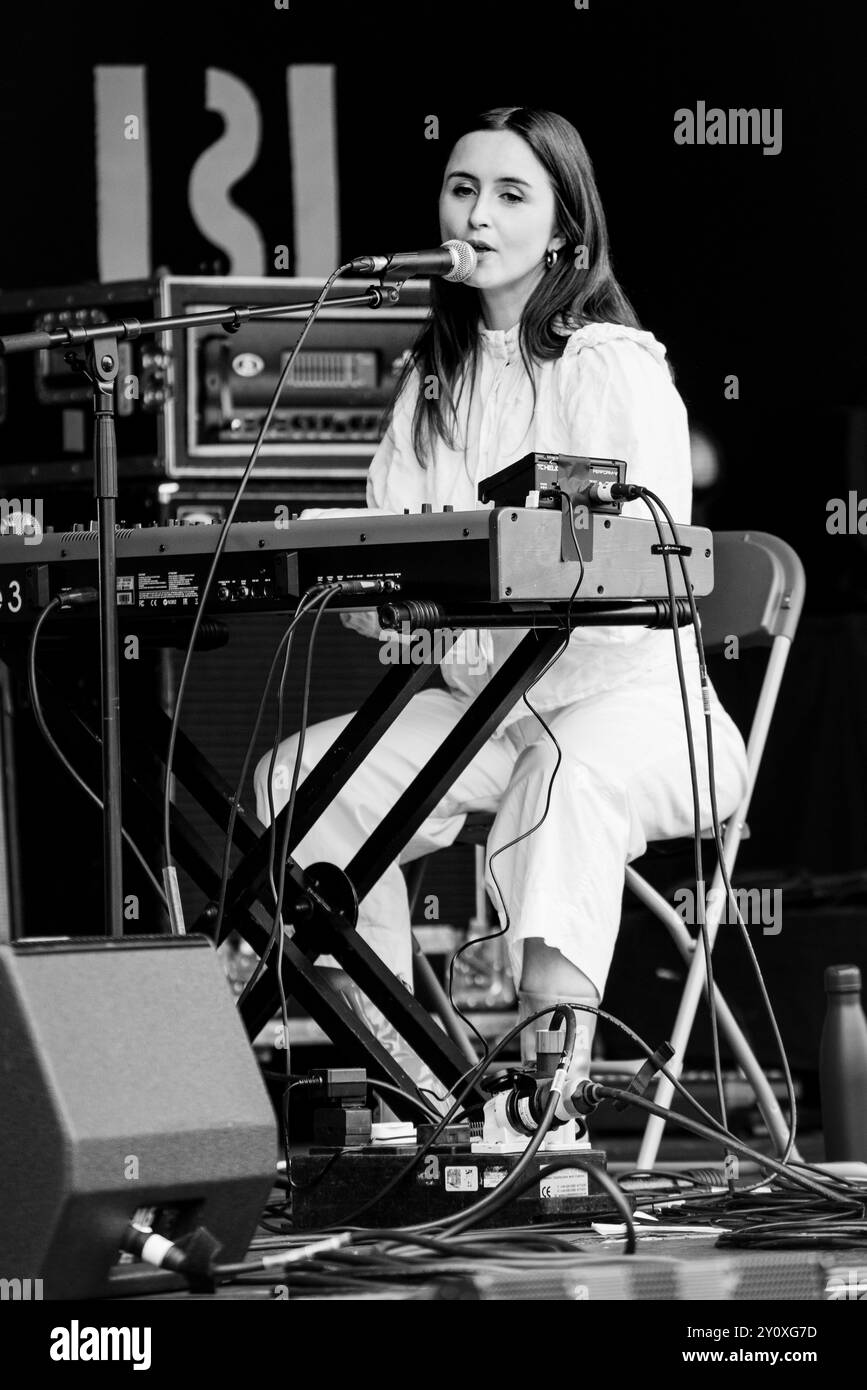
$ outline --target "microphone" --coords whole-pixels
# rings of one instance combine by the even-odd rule
[[[400,273],[406,278],[417,276],[441,275],[448,281],[459,283],[468,279],[475,271],[478,257],[475,250],[469,243],[458,240],[451,240],[436,249],[357,258],[349,263],[349,269],[367,274]]]

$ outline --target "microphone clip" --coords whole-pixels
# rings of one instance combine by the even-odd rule
[[[651,1058],[646,1060],[625,1089],[626,1094],[642,1097],[645,1095],[658,1071],[674,1056],[674,1048],[670,1042],[665,1041],[657,1047]],[[613,1101],[614,1108],[621,1111],[627,1108],[628,1100],[624,1097]]]
[[[406,276],[393,275],[387,268],[382,274],[378,287],[374,287],[384,300],[391,304],[395,304],[399,301],[400,293],[406,281]]]

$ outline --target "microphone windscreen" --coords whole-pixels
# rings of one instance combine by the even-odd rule
[[[442,244],[453,252],[454,268],[443,277],[447,281],[459,283],[469,279],[475,271],[478,259],[475,249],[467,242],[453,239]]]

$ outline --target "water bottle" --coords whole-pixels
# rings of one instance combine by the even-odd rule
[[[824,977],[827,1005],[820,1047],[820,1091],[826,1160],[867,1160],[867,1022],[861,1004],[861,971],[857,965],[827,966]]]

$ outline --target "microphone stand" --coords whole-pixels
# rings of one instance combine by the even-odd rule
[[[112,334],[102,334],[88,343],[87,358],[93,389],[94,421],[94,487],[98,516],[99,600],[103,810],[103,873],[105,934],[118,938],[123,936],[122,838],[119,698],[119,648],[117,624],[116,537],[116,505],[118,493],[117,454],[115,423],[115,385],[118,369],[117,341]]]
[[[88,328],[66,327],[50,332],[35,332],[0,336],[0,355],[82,346],[87,351],[85,371],[92,383],[94,414],[94,484],[98,521],[100,664],[103,818],[103,868],[105,935],[123,937],[122,836],[119,682],[119,648],[117,624],[116,533],[116,506],[118,494],[117,448],[115,424],[115,386],[118,370],[118,342],[177,328],[220,325],[229,333],[237,332],[251,318],[287,319],[312,312],[316,301],[278,306],[236,306],[228,309],[141,321],[132,318]],[[325,305],[379,307],[384,301],[397,302],[402,281],[372,286],[362,294],[326,300]],[[81,366],[70,351],[65,355],[75,369]]]

